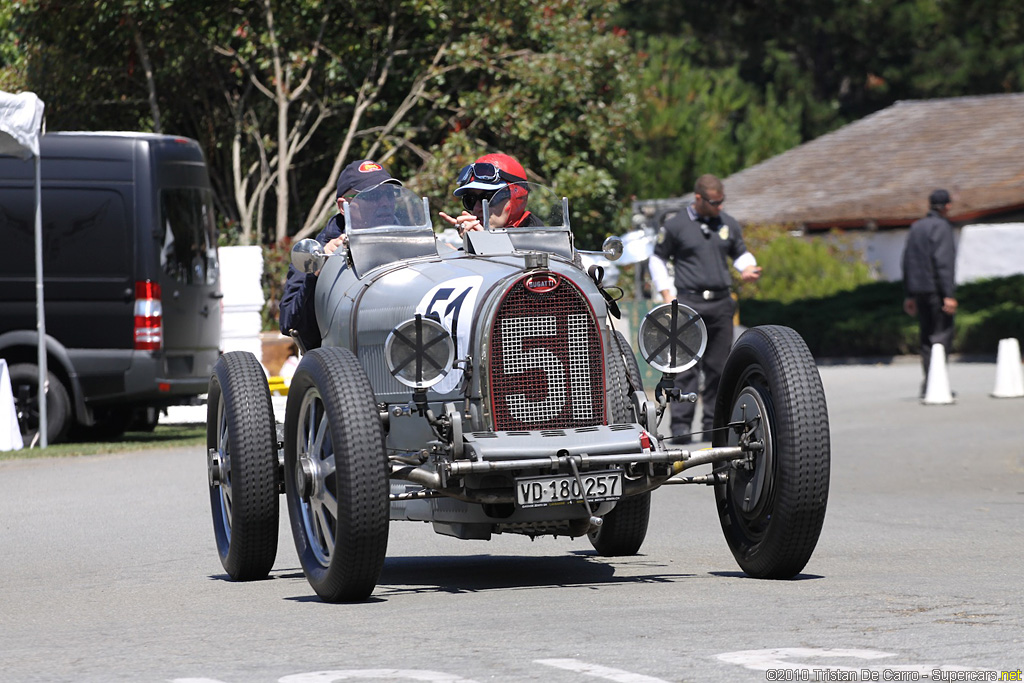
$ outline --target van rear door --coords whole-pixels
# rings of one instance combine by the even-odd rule
[[[161,188],[159,199],[160,226],[163,232],[159,255],[161,292],[164,327],[164,347],[169,379],[202,376],[208,377],[219,351],[221,324],[221,314],[216,226],[213,214],[212,193],[207,187]]]

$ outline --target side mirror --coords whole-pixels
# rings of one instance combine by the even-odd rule
[[[308,238],[299,241],[292,247],[291,254],[291,264],[297,271],[308,274],[315,273],[321,269],[328,256],[324,251],[323,246],[316,239]]]
[[[614,236],[610,236],[603,242],[602,251],[605,257],[610,261],[616,261],[623,255],[624,247],[621,238]]]

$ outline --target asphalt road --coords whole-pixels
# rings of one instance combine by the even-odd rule
[[[639,557],[600,559],[584,540],[497,537],[491,542],[461,541],[435,535],[425,523],[393,523],[384,573],[371,601],[351,606],[318,602],[301,573],[284,520],[277,563],[269,580],[245,584],[228,583],[216,555],[208,503],[204,454],[195,448],[0,464],[0,681],[191,681],[319,683],[335,680],[438,681],[596,681],[937,680],[975,680],[1024,667],[1024,399],[991,399],[995,364],[954,363],[949,373],[958,404],[922,407],[917,399],[919,367],[912,363],[821,367],[832,427],[832,486],[825,528],[806,572],[793,581],[759,581],[742,576],[725,543],[708,488],[667,487],[655,492],[652,525]]]

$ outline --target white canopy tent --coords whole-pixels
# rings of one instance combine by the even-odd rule
[[[39,377],[38,393],[39,415],[38,445],[43,449],[48,446],[46,404],[48,368],[47,368],[42,259],[41,184],[39,141],[43,124],[44,103],[33,92],[11,94],[0,90],[0,155],[13,156],[24,159],[33,157],[35,169],[35,254],[37,321],[37,346]]]

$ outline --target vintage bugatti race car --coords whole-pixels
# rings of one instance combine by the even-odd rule
[[[652,490],[669,483],[712,485],[724,535],[741,569],[755,578],[789,578],[802,571],[815,547],[824,518],[829,484],[830,437],[825,397],[815,363],[802,339],[791,329],[774,326],[749,328],[734,345],[721,380],[712,447],[690,451],[658,435],[658,425],[671,400],[697,400],[672,388],[674,373],[693,371],[708,337],[700,316],[679,302],[657,306],[644,318],[637,335],[639,355],[663,376],[650,396],[644,389],[634,349],[615,327],[618,310],[597,266],[584,269],[569,226],[568,202],[528,185],[521,189],[538,226],[492,230],[485,214],[484,231],[467,232],[459,250],[440,244],[431,225],[428,203],[402,187],[383,185],[358,195],[346,211],[347,247],[327,257],[314,239],[296,243],[291,260],[302,272],[319,272],[314,301],[324,345],[303,354],[290,385],[282,428],[277,425],[264,371],[252,353],[227,352],[215,366],[208,393],[208,472],[213,522],[220,558],[229,577],[240,581],[266,578],[276,560],[280,493],[284,495],[300,563],[313,590],[325,601],[362,601],[374,590],[385,560],[391,520],[428,521],[435,532],[465,539],[490,539],[495,533],[587,537],[599,555],[636,555],[647,533]],[[613,259],[620,244],[610,238],[604,252]],[[704,475],[689,472],[699,465],[711,465]]]

